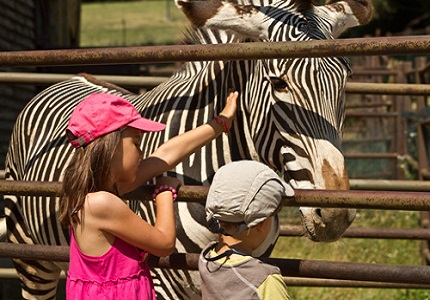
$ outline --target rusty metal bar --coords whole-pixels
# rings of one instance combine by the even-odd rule
[[[413,289],[430,289],[430,285],[416,284],[393,283],[385,282],[368,282],[360,281],[344,280],[324,279],[308,278],[304,278],[284,277],[284,281],[287,286],[296,286],[319,287],[325,287],[348,288],[376,288]]]
[[[51,196],[59,195],[61,188],[61,182],[53,182],[31,181],[16,181],[0,180],[0,194],[5,194],[28,195]]]
[[[67,262],[69,259],[69,246],[59,246],[37,245],[16,244],[3,242],[0,242],[0,257],[9,258],[16,258],[26,260],[45,260],[63,262]]]
[[[350,179],[350,188],[353,190],[369,190],[392,191],[405,191],[426,192],[430,192],[430,181],[426,180],[378,180],[354,179]],[[18,183],[13,184],[12,192],[16,189],[20,189],[19,186],[28,187],[35,185],[32,183],[27,184],[25,181],[14,181]],[[55,193],[60,190],[60,185],[56,183],[47,183],[49,188]],[[0,169],[0,179],[4,179],[5,171]],[[2,191],[2,181],[0,181],[0,194]],[[44,187],[39,190],[43,190],[46,188]]]
[[[393,118],[399,116],[398,113],[394,112],[346,112],[346,117],[363,117],[370,118],[389,117]]]
[[[353,70],[353,74],[357,76],[398,76],[399,74],[396,70],[382,69],[374,69],[372,68],[368,69],[358,68]]]
[[[356,158],[375,159],[397,159],[399,155],[398,153],[344,153],[344,157],[347,158],[352,158],[356,159]]]
[[[6,72],[0,72],[0,83],[8,83],[31,84],[54,84],[64,80],[68,80],[77,74],[44,73]],[[106,75],[96,75],[97,78],[101,80],[125,87],[150,88],[155,87],[170,78],[168,77],[144,76],[128,76]]]
[[[421,284],[430,284],[430,267],[426,266],[413,266],[382,264],[366,263],[336,262],[316,260],[283,259],[279,258],[269,258],[264,260],[271,264],[279,267],[283,276],[335,279],[400,283]],[[26,260],[48,260],[67,262],[69,258],[69,247],[65,246],[53,246],[31,245],[4,243],[0,243],[0,257],[11,257]],[[168,257],[160,257],[150,256],[148,263],[150,267],[197,270],[199,253],[184,254],[186,253],[175,253]]]
[[[430,36],[405,36],[403,37],[385,37],[325,40],[276,42],[271,43],[263,42],[208,45],[182,45],[160,46],[131,47],[97,48],[88,49],[46,50],[16,51],[0,52],[0,66],[39,66],[72,65],[135,64],[145,63],[189,61],[224,60],[240,60],[280,58],[293,58],[339,56],[421,54],[430,54]]]
[[[430,266],[416,266],[396,265],[365,263],[335,262],[325,261],[317,261],[293,259],[286,259],[272,258],[265,260],[270,264],[278,266],[281,270],[282,276],[288,276],[303,277],[351,280],[373,281],[380,282],[393,282],[419,284],[430,284]]]
[[[430,95],[430,85],[426,84],[407,84],[373,83],[348,82],[345,88],[346,92],[356,94],[373,94],[409,95]]]
[[[331,207],[336,208],[340,207],[349,208],[380,209],[403,210],[425,211],[430,209],[430,193],[415,192],[369,191],[337,190],[303,190],[297,189],[294,198],[284,198],[284,205],[291,206]],[[58,182],[33,182],[0,180],[0,193],[5,194],[34,195],[47,195],[53,196],[59,193],[62,184]],[[208,186],[185,186],[181,187],[180,191],[178,195],[178,199],[183,201],[204,203],[207,195],[208,190]],[[146,185],[141,187],[123,197],[132,200],[149,200],[154,187]]]
[[[0,279],[1,281],[6,280],[14,280],[19,279],[18,275],[17,274],[16,269],[11,267],[12,268],[0,268]],[[66,275],[64,271],[63,270],[60,274],[59,278],[60,280],[64,280],[66,279]],[[389,285],[391,285],[390,283]]]
[[[430,85],[422,84],[401,84],[381,83],[349,82],[347,82],[345,89],[347,93],[364,94],[382,94],[405,95],[430,95]],[[52,84],[69,79],[76,74],[45,73],[5,72],[0,72],[0,83],[40,84]],[[143,76],[128,76],[106,75],[96,75],[98,79],[102,80],[125,87],[142,88],[151,88],[156,86],[169,79],[169,77]]]
[[[294,198],[285,200],[283,205],[292,206],[330,207],[335,208],[343,207],[346,208],[354,208],[392,210],[410,210],[423,211],[430,210],[430,193],[414,192],[398,192],[376,191],[355,191],[351,190],[347,191],[309,190],[297,190]]]
[[[284,282],[289,286],[296,286],[319,287],[326,287],[349,288],[355,288],[359,287],[364,288],[393,288],[397,289],[401,288],[408,289],[430,289],[430,285],[414,284],[395,283],[385,282],[366,282],[362,281],[342,280],[323,279],[305,278],[284,277]],[[13,268],[0,268],[0,280],[17,280],[18,276],[16,270]],[[59,279],[64,281],[66,278],[66,274],[61,271]]]
[[[430,192],[430,181],[408,180],[374,180],[354,179],[350,179],[350,188],[353,190],[369,190],[392,191],[405,191],[426,192]]]
[[[341,238],[351,238],[382,239],[395,239],[418,240],[430,240],[430,229],[416,228],[411,229],[399,228],[371,228],[349,227],[345,232]],[[280,236],[303,236],[304,231],[303,227],[298,225],[282,225],[280,229]]]
[[[365,263],[337,262],[309,260],[270,258],[269,258],[264,260],[269,263],[279,267],[283,276],[335,279],[384,282],[422,284],[430,284],[430,267],[426,266],[416,266],[396,265]],[[173,268],[182,268],[186,266],[188,269],[197,270],[198,254],[186,254],[178,253],[167,257],[158,258],[153,256],[149,259],[150,267]]]

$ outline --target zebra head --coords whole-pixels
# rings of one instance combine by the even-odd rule
[[[344,105],[345,99],[344,86],[350,70],[347,60],[343,58],[287,58],[261,60],[260,67],[265,70],[260,72],[261,76],[248,85],[257,84],[264,92],[264,98],[269,99],[265,106],[250,101],[258,102],[259,98],[248,95],[241,95],[242,109],[247,109],[248,119],[251,128],[250,133],[260,160],[277,170],[288,183],[295,188],[306,189],[349,189],[349,181],[341,148],[341,138],[345,114]],[[331,1],[325,5],[315,6],[309,1],[259,1],[181,0],[176,0],[177,5],[195,26],[215,29],[232,33],[244,41],[252,40],[269,42],[318,40],[335,38],[348,28],[366,23],[370,20],[374,9],[370,0],[350,0],[337,2]],[[300,210],[308,238],[315,241],[328,242],[339,239],[355,218],[356,211],[352,209],[302,208]]]

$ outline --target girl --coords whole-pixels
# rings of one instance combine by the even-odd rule
[[[180,181],[174,178],[166,177],[158,179],[153,197],[156,205],[156,219],[154,227],[135,214],[119,196],[131,191],[155,177],[171,169],[186,157],[230,128],[235,114],[238,93],[234,92],[227,97],[226,105],[222,113],[209,122],[194,129],[170,139],[147,158],[142,158],[142,152],[139,147],[143,133],[163,130],[165,125],[142,118],[133,105],[123,98],[109,94],[93,94],[84,99],[73,111],[66,132],[67,137],[76,150],[65,172],[60,205],[60,221],[65,225],[70,227],[70,264],[67,276],[66,291],[66,299],[155,299],[155,293],[148,266],[145,260],[148,253],[158,256],[168,256],[174,251],[176,235],[173,203]]]

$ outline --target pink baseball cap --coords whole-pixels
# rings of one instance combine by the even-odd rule
[[[164,130],[166,125],[142,117],[133,105],[125,99],[115,95],[104,93],[98,93],[90,95],[77,105],[70,118],[66,132],[68,138],[73,147],[78,148],[88,144],[97,138],[126,126],[132,127],[147,132],[154,132]]]

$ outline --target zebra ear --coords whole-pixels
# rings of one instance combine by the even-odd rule
[[[372,20],[374,11],[372,0],[345,0],[347,1],[342,1],[347,3],[356,19],[358,20],[358,24],[355,25],[363,25],[368,23]],[[336,3],[341,1],[340,0],[327,0],[325,5],[329,5],[336,10],[343,10],[338,6],[344,4],[338,4]]]

